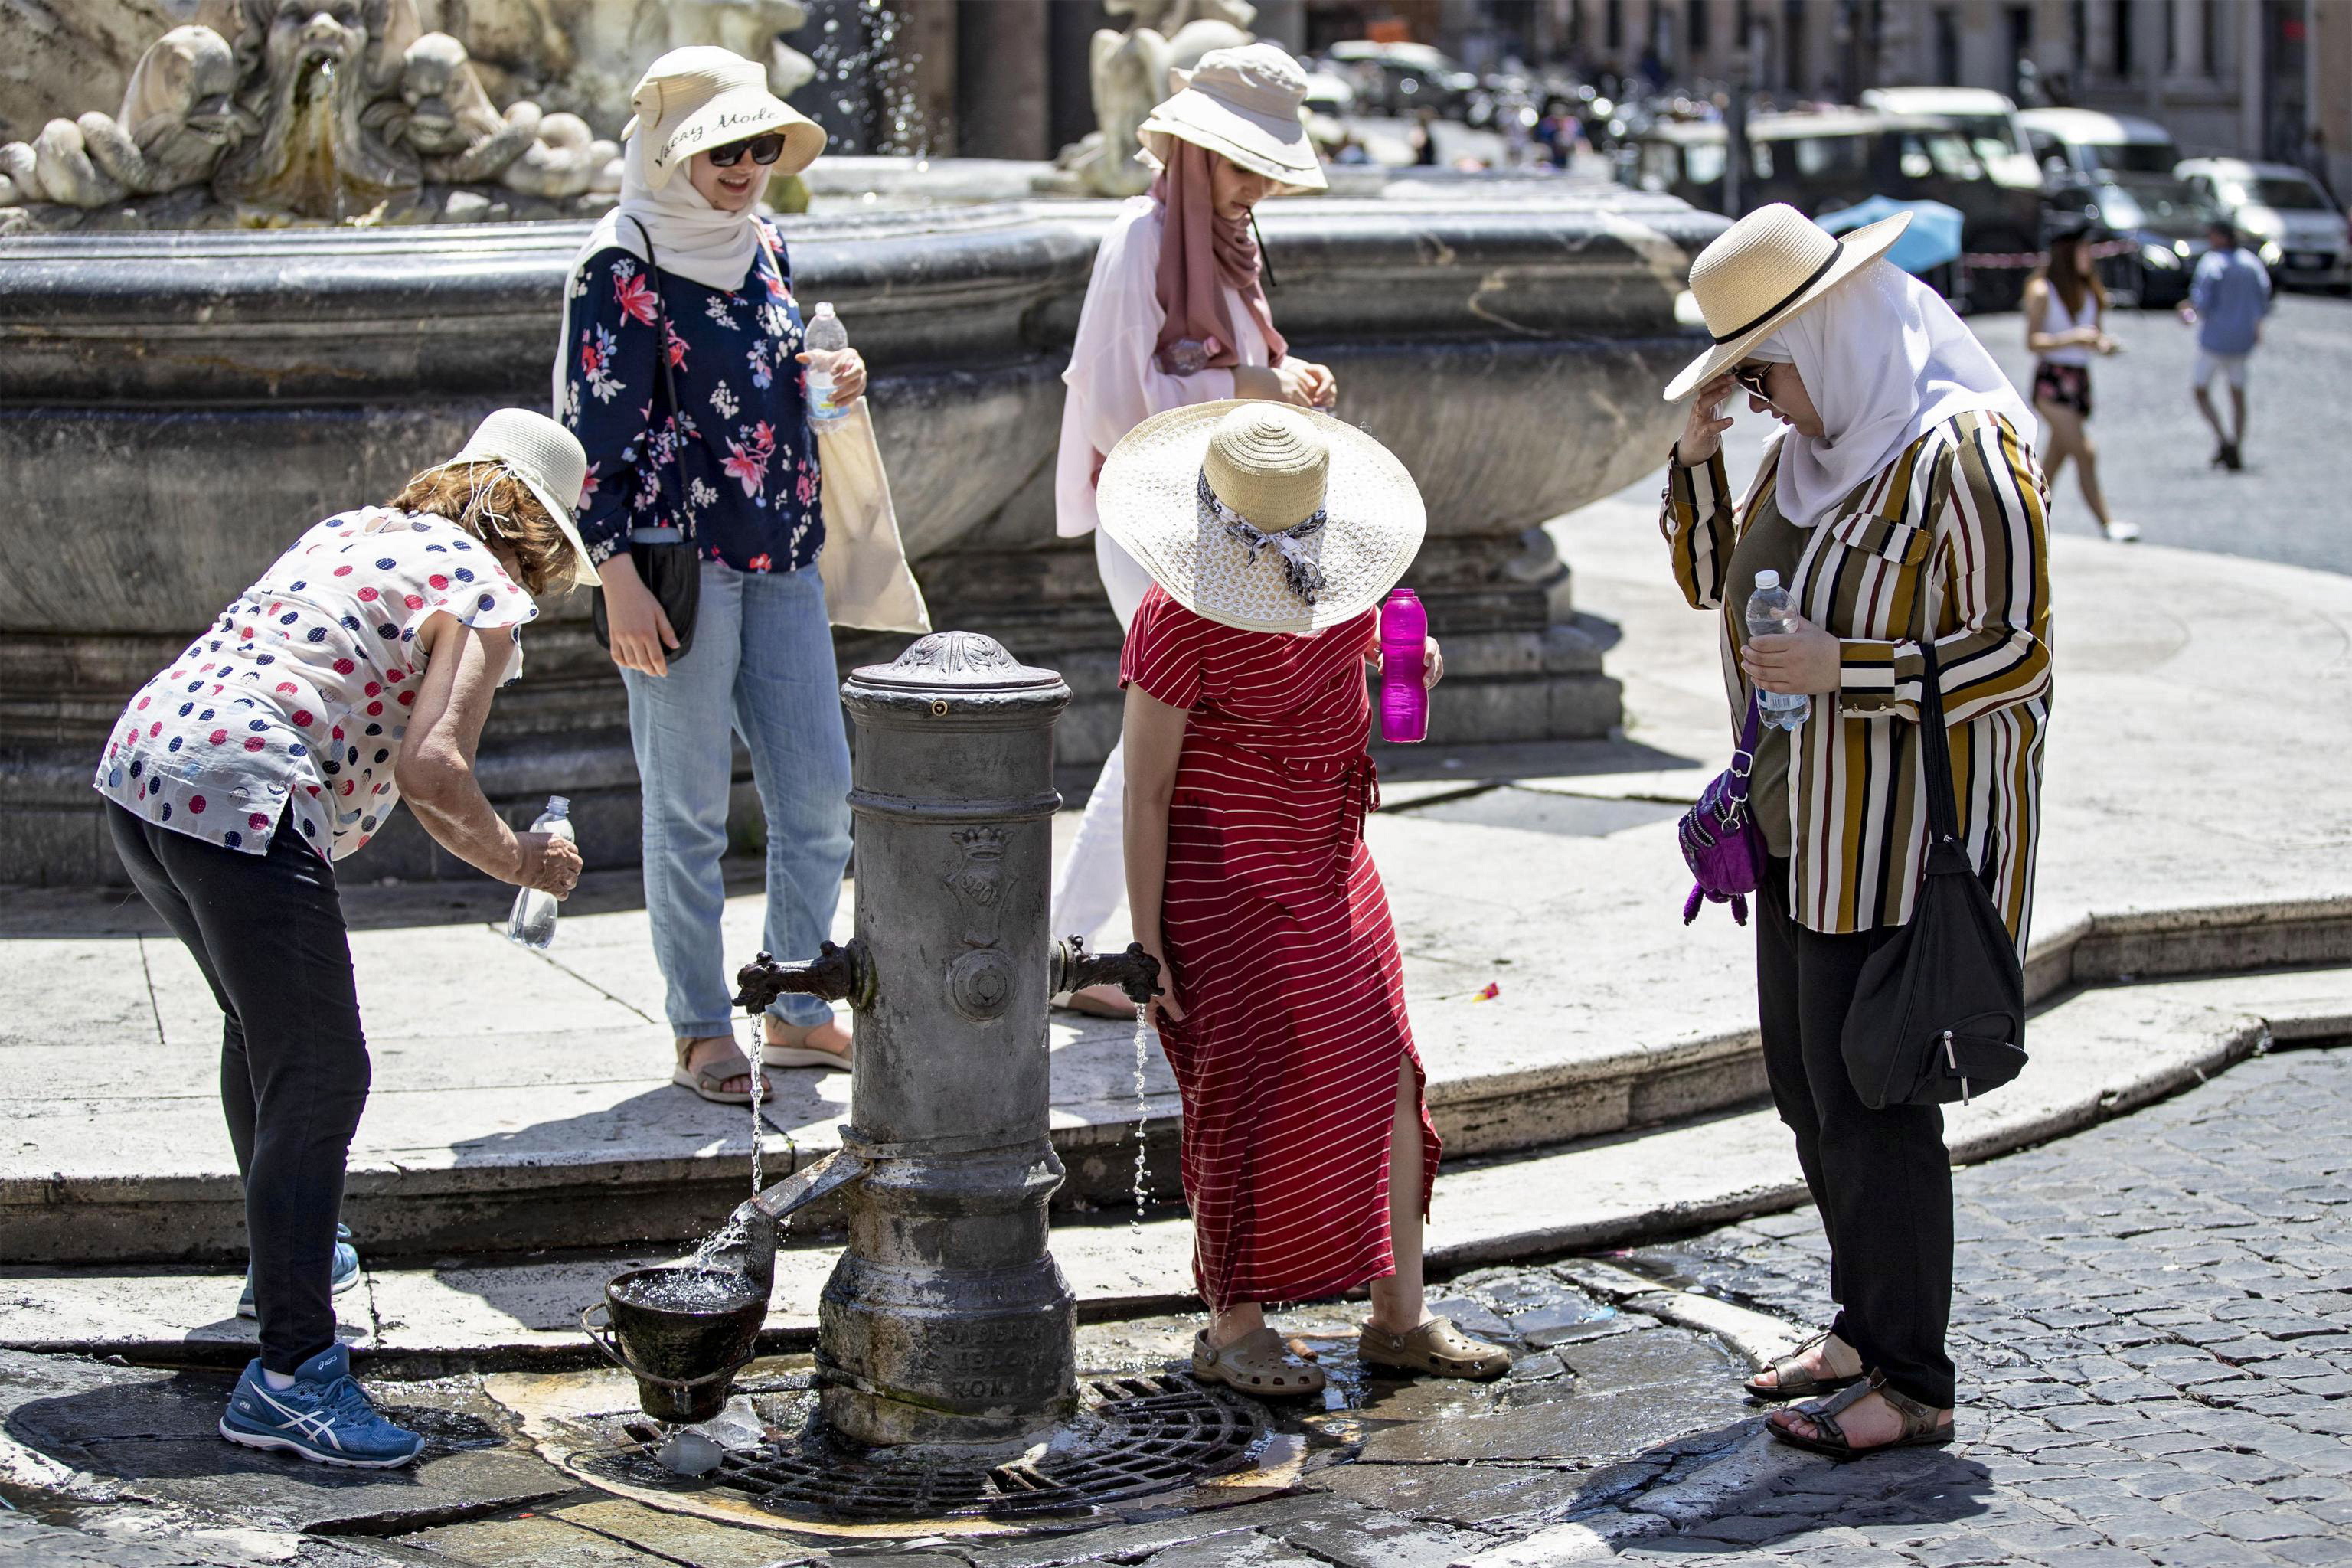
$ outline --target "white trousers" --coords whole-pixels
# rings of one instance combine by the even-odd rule
[[[1123,747],[1116,744],[1107,758],[1084,812],[1078,832],[1053,889],[1050,933],[1056,939],[1076,935],[1085,939],[1090,951],[1099,951],[1098,933],[1117,910],[1125,897],[1123,843]],[[1099,527],[1094,534],[1098,574],[1124,632],[1153,584],[1150,574]]]

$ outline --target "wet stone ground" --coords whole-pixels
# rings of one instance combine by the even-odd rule
[[[595,1373],[379,1384],[379,1395],[430,1425],[436,1447],[413,1473],[340,1475],[228,1449],[211,1435],[226,1380],[57,1358],[0,1356],[0,1563],[250,1568],[250,1564],[756,1568],[852,1557],[875,1568],[1035,1568],[1097,1562],[1165,1568],[1510,1568],[1591,1558],[1824,1564],[2319,1563],[2352,1558],[2352,1051],[2272,1056],[2128,1120],[1959,1173],[1961,1258],[1954,1333],[1965,1398],[1958,1446],[1842,1467],[1765,1443],[1735,1384],[1744,1363],[1717,1338],[1585,1292],[1588,1265],[1497,1268],[1450,1282],[1443,1310],[1517,1350],[1513,1375],[1490,1386],[1366,1380],[1353,1363],[1350,1310],[1313,1307],[1283,1321],[1321,1352],[1334,1384],[1320,1408],[1286,1413],[1274,1461],[1238,1492],[1132,1505],[1102,1527],[1012,1536],[785,1533],[665,1512],[586,1487],[551,1463],[564,1415],[614,1407]],[[1762,1219],[1612,1260],[1662,1280],[1810,1326],[1826,1312],[1819,1232],[1802,1214]],[[1154,1369],[1182,1359],[1192,1323],[1157,1319],[1083,1329],[1079,1360],[1091,1370]],[[782,1360],[755,1368],[765,1387],[790,1390],[806,1365]]]

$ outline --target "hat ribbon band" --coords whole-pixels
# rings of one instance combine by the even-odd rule
[[[1215,494],[1204,469],[1198,478],[1198,498],[1223,525],[1227,534],[1241,543],[1247,552],[1247,564],[1255,566],[1262,551],[1271,548],[1283,564],[1288,586],[1306,606],[1313,607],[1326,581],[1321,568],[1307,557],[1307,541],[1323,531],[1328,520],[1323,508],[1290,529],[1271,532],[1263,531],[1233,510]]]
[[[1710,334],[1712,342],[1718,347],[1742,337],[1792,304],[1832,269],[1843,253],[1843,247],[1833,239],[1831,249],[1820,266],[1780,300],[1755,316],[1744,324],[1725,332]]]

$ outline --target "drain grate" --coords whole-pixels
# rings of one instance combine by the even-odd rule
[[[1011,1519],[1084,1514],[1106,1503],[1160,1492],[1248,1467],[1265,1430],[1255,1407],[1171,1374],[1107,1379],[1088,1385],[1080,1415],[1059,1441],[1035,1458],[987,1468],[894,1460],[887,1449],[861,1453],[817,1437],[773,1441],[729,1452],[709,1482],[782,1515],[838,1522],[881,1522],[959,1516]]]

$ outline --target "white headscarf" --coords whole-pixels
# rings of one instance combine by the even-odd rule
[[[687,170],[680,167],[658,188],[650,180],[646,164],[648,138],[642,133],[630,138],[625,147],[622,189],[617,205],[599,219],[572,265],[573,275],[592,256],[616,247],[646,260],[645,234],[650,236],[660,269],[717,289],[732,290],[740,287],[759,251],[759,237],[755,224],[756,205],[739,213],[717,209],[694,186]],[[564,322],[553,374],[553,399],[560,418],[572,341],[568,291]]]
[[[1778,436],[1777,505],[1787,521],[1802,529],[1815,525],[1858,487],[1888,467],[1910,443],[1958,413],[1981,409],[2007,418],[2028,446],[2037,438],[2039,423],[1991,356],[1939,296],[1909,274],[1884,259],[1872,262],[1749,351],[1748,358],[1794,363],[1824,427],[1823,437],[1807,437],[1786,426]]]

